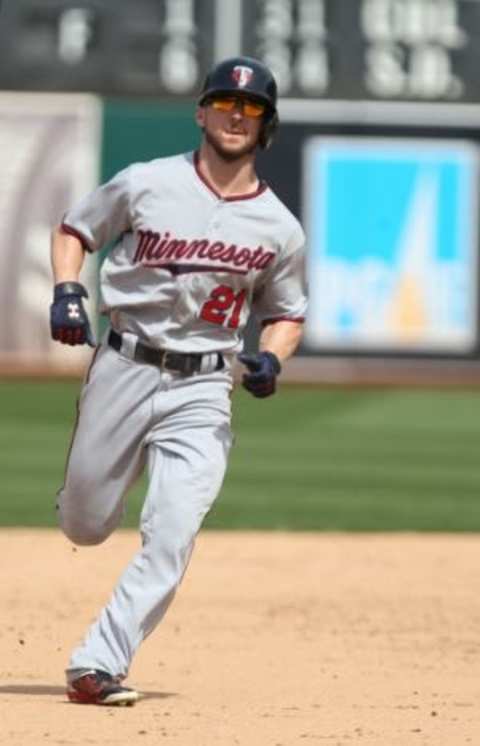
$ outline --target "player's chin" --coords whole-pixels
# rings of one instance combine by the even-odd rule
[[[215,148],[219,154],[223,156],[227,160],[235,160],[250,154],[254,152],[257,144],[256,140],[242,136],[234,136],[228,135],[224,137],[218,138],[215,143]]]

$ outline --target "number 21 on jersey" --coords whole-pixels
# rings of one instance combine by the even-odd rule
[[[225,285],[220,285],[213,289],[208,300],[204,304],[200,312],[200,318],[211,323],[223,326],[225,323],[228,328],[234,329],[238,328],[242,308],[248,291],[244,288],[237,293],[229,286]]]

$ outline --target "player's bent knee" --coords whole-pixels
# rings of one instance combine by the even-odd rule
[[[95,506],[90,498],[90,492],[84,489],[74,489],[70,486],[62,488],[57,497],[57,504],[59,525],[66,536],[74,543],[80,545],[96,545],[104,542],[121,522],[123,511],[121,503],[117,501],[110,505],[103,503],[100,499]]]
[[[106,526],[93,525],[92,523],[79,521],[78,518],[68,519],[64,516],[60,516],[60,525],[64,533],[74,544],[87,546],[88,545],[98,545],[105,541],[111,533],[112,530]]]

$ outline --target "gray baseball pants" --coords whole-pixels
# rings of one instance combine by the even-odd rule
[[[126,339],[120,354],[104,343],[99,347],[80,396],[77,422],[68,459],[64,486],[58,494],[59,521],[64,532],[75,544],[85,545],[102,543],[120,523],[128,490],[147,465],[149,484],[140,519],[142,545],[120,578],[108,603],[72,655],[67,670],[67,675],[89,668],[101,669],[116,676],[125,677],[137,648],[162,619],[185,572],[201,523],[221,488],[231,442],[230,417],[230,394],[232,383],[229,367],[215,372],[216,355],[207,357],[200,373],[189,376],[136,362],[132,359],[133,341]]]

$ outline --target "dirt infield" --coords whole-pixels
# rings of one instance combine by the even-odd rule
[[[0,612],[0,742],[14,746],[73,744],[169,746],[299,746],[307,744],[385,746],[480,744],[480,536],[201,533],[188,574],[163,624],[142,647],[131,670],[130,682],[146,694],[136,708],[122,709],[74,706],[64,699],[63,670],[69,651],[110,592],[113,582],[139,544],[135,533],[118,533],[100,547],[74,549],[58,532],[0,531],[1,555]]]

